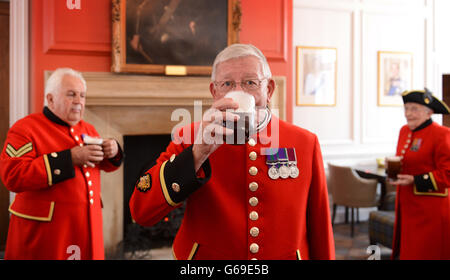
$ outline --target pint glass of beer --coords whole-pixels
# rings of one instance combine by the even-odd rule
[[[398,156],[393,156],[391,157],[386,157],[386,173],[389,179],[397,180],[397,176],[401,171],[401,158]]]
[[[242,91],[235,91],[228,93],[225,97],[232,99],[239,104],[239,108],[235,110],[230,110],[234,114],[239,115],[239,120],[233,122],[231,121],[225,121],[224,126],[234,131],[233,135],[225,137],[224,141],[228,144],[244,144],[248,141],[249,137],[255,133],[255,119],[256,113],[255,104],[255,100],[253,96],[249,94]]]

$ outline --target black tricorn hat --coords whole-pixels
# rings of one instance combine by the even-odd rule
[[[411,102],[418,103],[432,109],[435,114],[450,114],[450,109],[445,103],[434,96],[432,94],[426,87],[424,90],[418,90],[406,91],[402,93],[403,103],[405,104]]]

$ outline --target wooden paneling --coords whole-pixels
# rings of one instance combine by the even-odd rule
[[[448,105],[450,105],[450,75],[443,75],[442,79],[443,85],[442,83],[443,95],[443,101]],[[444,115],[443,120],[443,125],[450,127],[450,115]]]
[[[280,61],[287,62],[287,49],[288,7],[288,1],[268,1],[261,5],[261,0],[245,0],[243,4],[243,12],[241,38],[247,42],[255,45],[263,51],[269,61]]]
[[[30,100],[31,112],[42,111],[44,80],[44,71],[64,66],[74,68],[80,71],[90,71],[109,72],[111,65],[110,49],[111,33],[111,0],[102,0],[88,1],[84,0],[72,1],[48,0],[34,0],[30,2],[31,22],[30,26],[31,48],[31,93]],[[286,106],[287,120],[292,121],[292,4],[291,0],[268,1],[262,5],[260,0],[241,0],[242,13],[241,24],[240,42],[253,44],[262,50],[267,57],[272,70],[273,75],[286,77]],[[80,2],[80,9],[67,7],[68,2],[74,3]]]
[[[80,71],[109,72],[111,65],[111,59],[109,42],[111,41],[111,0],[80,0],[80,9],[68,9],[67,4],[71,1],[51,0],[32,0],[30,4],[30,113],[42,111],[44,95],[44,74],[46,70],[54,70],[60,67],[70,67]],[[75,0],[70,3],[77,3]]]
[[[286,77],[286,119],[292,123],[293,88],[292,83],[293,76],[292,63],[293,59],[292,54],[292,22],[293,4],[291,0],[264,1],[264,5],[260,0],[241,0],[242,10],[242,20],[240,36],[240,42],[253,44],[261,50],[267,58],[271,68],[273,75]]]
[[[52,0],[47,0],[45,4],[45,9],[43,9],[43,22],[44,52],[48,53],[57,52],[61,52],[65,53],[69,52],[82,53],[98,52],[108,54],[111,50],[111,18],[110,13],[100,12],[98,11],[109,11],[111,8],[111,1],[80,1],[76,2]],[[72,3],[80,3],[76,6]]]
[[[9,126],[9,2],[0,2],[0,146],[3,150],[4,143]],[[5,246],[9,220],[8,210],[9,200],[9,193],[0,180],[0,250],[4,250],[4,244]]]

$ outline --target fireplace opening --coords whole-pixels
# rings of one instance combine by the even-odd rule
[[[121,251],[126,254],[134,254],[137,252],[149,251],[151,249],[167,246],[171,246],[176,233],[181,223],[184,213],[184,206],[176,209],[171,212],[158,223],[150,227],[146,227],[139,225],[133,221],[130,213],[129,204],[136,183],[142,173],[155,164],[158,157],[166,148],[171,140],[171,135],[134,135],[132,136],[124,136],[124,152],[125,156],[124,163],[124,224],[123,232],[124,234]]]

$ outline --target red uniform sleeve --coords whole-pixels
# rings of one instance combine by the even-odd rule
[[[21,129],[13,126],[8,133],[3,150],[0,157],[0,175],[4,184],[8,190],[18,193],[25,191],[33,191],[47,188],[58,182],[74,177],[74,170],[71,164],[70,152],[66,151],[56,151],[50,154],[37,155],[35,144],[30,136],[29,136]]]
[[[439,189],[450,188],[450,130],[447,129],[444,135],[442,140],[438,142],[435,155],[434,155],[437,168],[436,170],[432,171],[436,184]]]
[[[334,240],[331,222],[329,207],[328,193],[325,174],[323,165],[323,161],[319,143],[316,136],[315,143],[315,149],[313,154],[312,171],[312,177],[308,202],[307,216],[308,218],[307,226],[308,230],[308,237],[310,248],[310,255],[311,259],[327,260],[331,260],[335,259],[335,251]]]
[[[441,137],[438,137],[434,140],[436,144],[436,148],[434,150],[433,159],[435,163],[436,168],[426,173],[414,176],[414,182],[416,187],[418,191],[422,192],[443,193],[447,193],[447,190],[450,186],[450,130],[445,129]]]
[[[139,224],[146,226],[150,226],[155,224],[175,208],[180,207],[185,199],[208,181],[211,176],[211,168],[208,160],[201,166],[202,172],[200,179],[195,171],[191,145],[184,144],[185,142],[178,144],[171,142],[164,153],[163,152],[157,160],[155,165],[148,170],[137,180],[134,191],[130,200],[130,210],[132,218]]]

